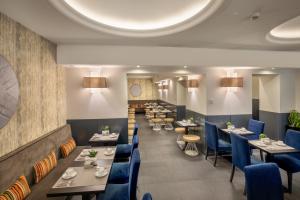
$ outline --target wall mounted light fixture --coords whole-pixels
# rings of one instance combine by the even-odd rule
[[[222,78],[220,83],[221,87],[243,87],[243,77],[226,77]]]
[[[108,88],[107,78],[105,77],[84,77],[83,80],[83,88]]]

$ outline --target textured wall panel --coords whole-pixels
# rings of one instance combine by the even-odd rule
[[[153,79],[143,79],[133,78],[129,78],[128,81],[128,100],[156,100],[157,98],[157,89],[156,89],[152,80]],[[130,89],[133,84],[139,84],[141,87],[142,92],[140,96],[139,97],[135,97],[131,95],[130,90]]]
[[[2,14],[0,12],[0,54],[6,58],[11,65],[17,76],[20,89],[18,110],[6,126],[0,129],[0,156],[1,156],[65,124],[66,123],[65,82],[64,70],[62,66],[56,65],[56,45],[48,41]]]

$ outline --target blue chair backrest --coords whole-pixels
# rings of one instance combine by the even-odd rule
[[[217,151],[218,149],[218,129],[216,125],[212,123],[208,122],[205,122],[205,133],[206,141],[207,145],[210,149],[215,150]]]
[[[134,150],[134,149],[138,148],[139,142],[139,136],[138,135],[134,135],[132,140],[131,153],[132,155]]]
[[[300,131],[293,130],[289,129],[290,130],[287,130],[285,138],[285,143],[290,146],[295,148],[296,149],[300,150]],[[298,153],[294,153],[296,154],[289,154],[292,155],[297,158],[300,159],[300,154]]]
[[[245,173],[246,184],[247,198],[249,200],[283,200],[283,191],[281,178],[278,166],[274,163],[265,163],[263,164],[258,164],[245,167],[244,171]]]
[[[241,170],[243,171],[245,166],[250,165],[251,163],[250,152],[250,148],[248,142],[248,141],[246,138],[236,134],[232,133],[230,134],[232,149],[232,163]]]
[[[140,154],[138,149],[135,149],[133,152],[131,159],[129,175],[129,188],[128,186],[129,194],[129,199],[132,200],[136,200],[136,196],[137,186],[139,171],[141,159],[140,161]]]
[[[133,135],[137,135],[138,133],[138,128],[139,128],[138,124],[135,124],[134,131]]]
[[[265,123],[264,122],[252,119],[250,119],[248,123],[248,130],[254,132],[255,134],[255,138],[252,139],[259,139],[259,135],[264,132]]]
[[[145,193],[142,200],[152,200],[152,197],[150,193],[146,193],[146,195]]]

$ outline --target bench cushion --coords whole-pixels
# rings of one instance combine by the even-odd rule
[[[25,176],[22,176],[12,185],[1,195],[0,196],[0,200],[22,200],[24,199],[29,195],[31,191],[29,187],[28,183]]]
[[[76,148],[76,144],[73,138],[70,138],[67,142],[61,145],[60,148],[63,158],[65,158]]]
[[[54,151],[50,151],[52,152],[42,160],[39,161],[35,163],[34,167],[35,179],[35,183],[37,183],[45,177],[51,170],[57,166],[57,159]]]
[[[50,189],[56,182],[59,178],[65,171],[68,167],[70,167],[76,158],[84,148],[88,148],[85,146],[77,146],[74,150],[68,157],[63,159],[59,159],[58,162],[57,167],[55,168],[45,177],[37,184],[34,184],[31,188],[32,192],[31,193],[26,200],[28,199],[37,200],[41,200],[48,199],[47,198],[46,194]],[[48,198],[49,200],[64,199],[67,197],[50,197],[52,198]]]

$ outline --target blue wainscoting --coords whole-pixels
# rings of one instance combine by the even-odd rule
[[[123,144],[128,143],[128,118],[117,118],[115,119],[73,119],[67,120],[67,123],[71,125],[72,135],[78,145],[88,145],[88,142],[94,133],[101,132],[102,127],[106,126],[107,124],[110,128],[110,132],[120,132],[120,136],[118,142],[119,143]]]

